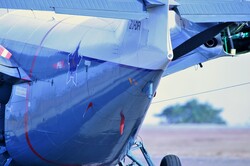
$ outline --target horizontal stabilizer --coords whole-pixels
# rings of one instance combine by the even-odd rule
[[[176,0],[180,5],[179,7],[178,5],[178,10],[181,16],[182,17],[193,22],[225,22],[235,22],[246,21],[250,21],[250,1],[248,0],[209,0],[211,1],[203,0]]]

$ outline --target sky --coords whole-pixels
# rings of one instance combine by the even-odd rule
[[[215,108],[223,109],[224,110],[221,115],[230,126],[250,126],[250,53],[234,57],[225,57],[203,63],[204,68],[192,67],[187,69],[163,78],[160,83],[157,92],[157,96],[153,100],[144,122],[145,125],[158,125],[161,119],[154,115],[161,113],[164,108],[171,105],[182,104],[194,98],[203,103],[210,103]],[[206,91],[237,85],[245,83],[249,83],[245,85],[210,93],[183,98],[157,103],[159,101]]]

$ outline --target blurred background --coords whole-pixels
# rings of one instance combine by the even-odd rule
[[[202,103],[210,103],[213,107],[224,110],[221,114],[229,126],[250,126],[250,54],[245,54],[235,57],[229,57],[217,59],[204,63],[202,68],[195,66],[163,78],[158,88],[156,98],[155,96],[143,125],[157,125],[161,120],[160,118],[155,116],[163,111],[163,109],[169,106],[177,104],[183,104],[190,100],[195,99]],[[202,93],[208,91],[211,93]],[[194,95],[199,93],[199,95]]]
[[[250,161],[250,69],[250,54],[246,54],[238,56],[222,58],[210,61],[203,64],[203,68],[196,66],[163,78],[158,88],[156,97],[154,99],[148,112],[141,130],[139,134],[154,161],[159,165],[161,158],[167,154],[175,154],[179,156],[184,166],[204,166],[208,165],[219,166],[244,166],[249,165]],[[201,108],[207,106],[213,111],[217,111],[217,115],[226,123],[181,123],[174,121],[173,114],[166,118],[166,112],[177,110],[181,108],[183,109],[178,111],[185,113],[181,117],[187,117],[187,108],[190,103],[195,102],[197,107]],[[165,114],[162,112],[166,110]],[[172,115],[172,121],[170,118]],[[161,114],[164,116],[159,116]]]

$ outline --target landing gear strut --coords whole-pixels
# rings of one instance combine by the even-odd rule
[[[137,159],[133,154],[132,152],[139,149],[142,153],[148,165],[149,166],[154,166],[153,162],[145,148],[142,142],[140,141],[135,141],[133,146],[132,146],[127,154],[127,157],[133,162],[127,166],[143,166],[142,162]],[[124,166],[127,165],[123,162],[120,162],[119,165],[120,166]]]
[[[133,154],[132,152],[139,149],[142,153],[146,161],[148,166],[154,166],[153,162],[145,148],[142,142],[140,141],[135,141],[134,145],[132,146],[127,154],[127,157],[133,162],[130,164],[125,164],[125,160],[121,161],[119,164],[119,166],[143,166],[142,162],[137,159]],[[166,155],[162,160],[160,166],[181,166],[181,162],[179,158],[177,156],[173,155]]]

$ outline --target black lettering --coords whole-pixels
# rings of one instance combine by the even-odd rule
[[[141,21],[139,21],[131,20],[129,24],[129,30],[141,31],[139,30],[141,30]]]

